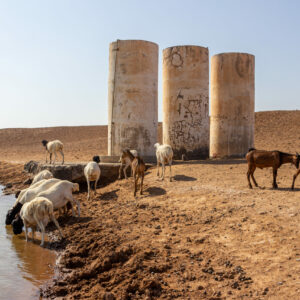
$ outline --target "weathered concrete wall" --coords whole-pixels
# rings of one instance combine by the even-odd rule
[[[88,163],[69,163],[62,165],[45,164],[37,161],[29,161],[24,165],[24,169],[29,173],[36,174],[43,170],[47,169],[52,173],[54,177],[63,180],[68,180],[72,182],[82,183],[86,183],[86,179],[84,175],[84,168]],[[119,173],[120,163],[104,163],[100,162],[99,165],[101,172],[99,183],[104,184],[109,183],[114,181],[118,179]],[[127,175],[131,177],[131,170],[129,167],[127,170]],[[146,164],[146,169],[150,168],[153,165],[149,164]],[[122,174],[123,177],[123,171]]]
[[[109,104],[108,125],[108,156],[119,156],[122,150],[128,148],[137,150],[141,156],[155,156],[154,145],[157,141],[158,105],[157,92],[158,94],[158,45],[152,42],[137,40],[118,40],[110,44],[109,63],[108,100]]]
[[[209,153],[209,65],[208,48],[196,46],[176,46],[164,49],[163,54],[163,143],[171,145],[173,149],[175,158],[180,159],[182,154],[186,154],[189,158],[207,158]]]
[[[211,108],[210,131],[210,157],[243,157],[250,147],[254,146],[254,111],[255,85],[254,81],[255,71],[255,59],[253,55],[245,53],[224,53],[213,56],[211,64]]]

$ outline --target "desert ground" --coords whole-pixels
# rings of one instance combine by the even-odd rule
[[[59,251],[58,272],[52,282],[42,288],[41,296],[45,298],[80,299],[300,299],[300,175],[297,179],[294,192],[290,190],[295,167],[288,164],[281,167],[278,172],[278,190],[272,189],[272,169],[256,170],[255,177],[260,187],[249,190],[246,179],[247,165],[244,159],[226,160],[176,161],[172,167],[173,181],[169,182],[169,167],[164,181],[158,180],[155,168],[148,168],[144,183],[144,195],[133,196],[133,179],[121,180],[104,186],[100,184],[97,195],[88,201],[85,186],[75,197],[81,201],[82,214],[81,218],[66,216],[58,219],[67,238],[61,242],[54,227],[50,226],[51,242],[46,246]],[[23,171],[23,163],[32,160],[45,160],[45,154],[41,144],[42,139],[60,139],[65,145],[66,161],[89,161],[94,154],[106,154],[107,142],[107,126],[87,126],[28,129],[0,129],[0,183],[8,184],[7,193],[26,187],[24,182],[30,175]],[[300,152],[300,111],[274,111],[256,113],[255,126],[255,145],[256,149],[279,150],[292,153]],[[159,140],[162,135],[159,127]]]

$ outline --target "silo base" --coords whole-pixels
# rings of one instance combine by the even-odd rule
[[[101,163],[118,163],[120,160],[120,156],[100,156],[100,159]],[[142,156],[142,160],[143,159],[145,163],[156,163],[156,157],[154,156]]]
[[[181,161],[183,153],[189,160],[206,159],[209,157],[209,151],[208,147],[199,148],[192,151],[188,151],[184,148],[183,147],[179,149],[173,149],[174,156],[173,157],[173,158]]]

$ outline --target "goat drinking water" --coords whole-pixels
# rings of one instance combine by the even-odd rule
[[[248,162],[248,169],[247,176],[249,188],[253,188],[250,181],[250,175],[256,187],[259,186],[258,185],[254,177],[254,172],[257,167],[263,169],[263,168],[272,167],[273,169],[273,188],[278,188],[276,180],[277,175],[277,171],[281,166],[282,164],[291,163],[297,167],[295,168],[299,168],[300,155],[298,153],[292,154],[281,152],[276,150],[276,151],[257,150],[253,148],[250,148],[248,153],[246,154],[246,158]]]

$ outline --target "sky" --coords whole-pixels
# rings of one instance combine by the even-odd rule
[[[158,94],[159,122],[162,118],[162,50],[167,47],[181,45],[197,45],[209,48],[210,59],[215,54],[226,52],[245,52],[255,55],[255,111],[276,110],[293,110],[300,109],[300,16],[300,1],[296,0],[208,0],[150,0],[112,0],[108,1],[80,0],[0,0],[0,128],[94,125],[107,125],[108,108],[107,95],[109,44],[118,39],[140,39],[154,42],[159,45],[159,87]]]

